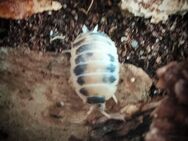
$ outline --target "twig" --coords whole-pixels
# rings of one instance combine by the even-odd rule
[[[91,2],[86,12],[87,14],[91,8],[93,4],[94,0],[91,0]]]
[[[87,10],[87,12],[84,8],[80,8],[79,11],[83,12],[86,16],[87,15],[93,4],[94,0],[91,0],[91,2]]]

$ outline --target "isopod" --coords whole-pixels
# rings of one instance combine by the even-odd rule
[[[117,50],[114,43],[105,33],[98,31],[98,25],[93,30],[89,31],[86,26],[82,27],[83,32],[79,35],[77,37],[72,43],[70,53],[71,53],[71,57],[70,61],[71,65],[71,81],[73,82],[73,86],[76,92],[81,99],[86,103],[90,104],[91,106],[87,114],[88,115],[94,110],[92,109],[98,108],[101,113],[107,117],[110,118],[109,114],[105,112],[105,102],[112,97],[117,104],[117,100],[115,94],[119,80],[119,64]]]

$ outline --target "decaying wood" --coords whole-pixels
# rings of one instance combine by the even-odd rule
[[[1,0],[0,3],[0,17],[3,18],[18,19],[22,19],[32,15],[36,13],[39,13],[44,11],[55,10],[59,10],[61,8],[61,4],[59,2],[50,0]]]
[[[132,119],[131,116],[142,111],[143,103],[147,103],[149,92],[152,82],[146,73],[141,69],[129,64],[121,64],[120,81],[116,95],[118,99],[118,104],[115,104],[113,100],[109,100],[107,103],[107,112],[113,115],[120,115],[126,120],[113,119],[109,120],[105,119],[98,111],[92,113],[88,120],[85,120],[85,115],[89,108],[89,105],[83,103],[81,99],[76,94],[69,80],[70,74],[70,69],[69,56],[62,54],[46,53],[30,51],[28,48],[20,48],[12,49],[0,48],[0,112],[1,114],[0,119],[1,123],[0,127],[0,131],[8,134],[7,136],[8,140],[17,140],[21,141],[26,140],[28,141],[39,140],[53,141],[51,140],[60,141],[73,140],[77,138],[81,140],[86,140],[91,137],[99,137],[104,136],[112,130],[117,131],[118,125],[122,123],[123,127],[119,135],[123,136],[136,128],[142,124],[144,117],[139,116]],[[100,136],[97,130],[94,130],[99,123],[104,127],[107,126],[108,131],[100,132]],[[125,107],[131,105],[137,107],[137,110],[131,108],[127,111]],[[99,131],[102,129],[98,126]]]

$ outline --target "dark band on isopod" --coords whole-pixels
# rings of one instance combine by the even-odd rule
[[[85,44],[81,46],[76,50],[76,54],[77,54],[81,53],[85,51],[92,50],[93,48],[94,47],[90,44]]]
[[[92,52],[88,52],[87,51],[86,56],[89,57],[93,56],[93,53]]]
[[[88,92],[85,88],[81,88],[80,91],[81,94],[85,96],[88,96]]]
[[[85,62],[89,59],[89,57],[93,56],[93,53],[92,52],[88,52],[77,56],[75,60],[76,65],[77,64]]]
[[[92,97],[87,97],[87,103],[92,104],[106,103],[105,102],[105,97],[103,96],[90,96]]]
[[[86,61],[83,55],[80,55],[76,57],[75,62],[77,64],[81,63]]]
[[[113,83],[115,80],[116,82],[116,80],[115,76],[111,75],[107,75],[109,76],[104,76],[103,78],[103,82],[106,83]]]
[[[116,67],[114,64],[111,64],[107,66],[106,70],[109,72],[113,73],[115,71]]]
[[[87,65],[88,64],[81,64],[83,65],[79,65],[74,68],[74,72],[76,76],[77,74],[77,76],[83,74],[86,69]]]
[[[116,61],[115,60],[114,56],[110,55],[112,54],[108,54],[109,58],[110,56],[110,61],[112,62]]]
[[[82,39],[78,41],[73,43],[73,47],[76,47],[83,43],[85,40],[85,38]]]
[[[84,76],[80,76],[80,78],[79,76],[77,80],[78,84],[83,85],[85,83],[84,78]]]

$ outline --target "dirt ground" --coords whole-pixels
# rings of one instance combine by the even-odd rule
[[[125,17],[118,5],[121,0],[95,0],[88,14],[85,13],[91,2],[87,0],[60,0],[63,6],[61,10],[54,12],[45,12],[41,14],[37,14],[24,20],[16,20],[18,21],[10,20],[0,19],[0,47],[11,48],[17,49],[18,47],[25,48],[23,47],[29,48],[33,51],[46,54],[42,60],[48,60],[48,53],[58,54],[64,50],[71,48],[70,44],[81,31],[81,29],[84,24],[91,30],[97,23],[100,30],[108,34],[115,42],[118,49],[119,61],[124,64],[129,63],[142,68],[154,81],[155,77],[155,71],[160,67],[167,64],[172,61],[181,61],[188,57],[188,14],[183,16],[177,15],[172,15],[165,23],[151,24],[149,19],[144,19],[140,17],[134,17],[129,14]],[[117,140],[139,140],[143,140],[143,135],[148,131],[151,120],[149,114],[152,112],[150,111],[143,114],[137,115],[133,118],[127,120],[130,122],[123,123],[120,121],[111,121],[93,126],[90,135],[93,137],[92,140],[99,140],[99,137],[110,136],[109,133],[113,133],[111,139],[118,136]],[[46,125],[42,127],[41,126],[42,134],[46,135],[44,130],[47,126],[48,132],[54,133],[59,131],[59,127],[49,128],[49,125]],[[158,90],[153,86],[150,91],[150,96],[155,97],[154,101],[158,101]],[[50,44],[50,38],[56,35],[61,35],[65,37],[64,40],[57,40]],[[0,138],[5,139],[10,135],[2,128],[0,131]],[[37,130],[41,130],[37,126],[37,121],[33,127]],[[72,136],[69,140],[74,141],[79,140]],[[120,125],[127,126],[128,129],[120,128]],[[103,130],[102,126],[109,129],[109,131]],[[45,140],[45,138],[36,138],[39,140]],[[13,103],[9,108],[14,107]],[[57,139],[55,136],[50,139]],[[32,124],[26,124],[32,127]],[[14,126],[16,123],[13,120]],[[47,108],[50,105],[46,105]],[[104,138],[100,140],[106,140]]]

